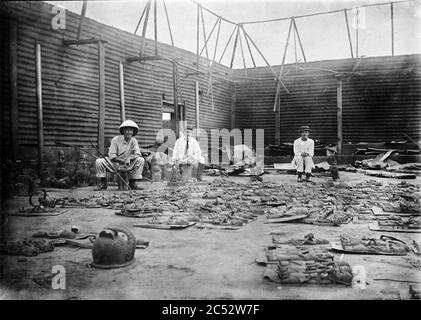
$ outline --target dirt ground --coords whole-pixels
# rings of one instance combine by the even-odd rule
[[[380,233],[369,231],[366,221],[355,222],[339,227],[317,226],[306,224],[264,224],[264,215],[238,230],[199,229],[194,226],[183,230],[163,230],[132,228],[133,224],[144,220],[119,216],[109,209],[86,209],[72,208],[62,215],[45,217],[25,217],[9,216],[5,226],[9,239],[29,237],[36,231],[68,229],[73,225],[79,226],[83,232],[99,232],[104,227],[113,225],[129,227],[136,237],[150,241],[148,249],[137,249],[135,255],[136,263],[121,269],[103,270],[87,267],[92,260],[91,249],[80,249],[64,246],[56,247],[53,252],[42,253],[35,257],[0,255],[0,299],[409,299],[408,283],[380,280],[374,278],[384,278],[411,281],[421,281],[420,258],[411,253],[404,257],[394,256],[345,254],[343,259],[353,266],[360,265],[366,269],[367,285],[365,290],[350,287],[292,286],[281,286],[263,278],[265,267],[255,264],[255,257],[272,243],[270,232],[275,231],[283,232],[285,238],[299,238],[310,232],[329,240],[337,240],[340,234],[345,233],[356,236],[371,235],[379,237]],[[66,272],[66,290],[54,290],[47,280],[44,285],[35,282],[33,278],[50,276],[53,265],[64,265]],[[265,181],[292,184],[296,184],[294,175],[263,175]],[[92,186],[83,189],[55,190],[49,194],[58,196],[94,193]],[[350,185],[368,178],[360,174],[341,172],[341,179]],[[421,238],[419,233],[384,233],[402,239],[408,243]],[[163,183],[144,183],[145,189],[165,187]],[[29,200],[17,197],[7,204],[17,206]],[[249,177],[232,177],[236,182],[249,183]],[[392,179],[369,177],[384,183],[397,181]],[[330,178],[322,176],[314,179],[315,184]],[[106,192],[116,192],[115,188],[110,188]],[[419,178],[408,182],[420,183]],[[211,182],[213,177],[204,177]],[[417,268],[412,265],[418,263]]]

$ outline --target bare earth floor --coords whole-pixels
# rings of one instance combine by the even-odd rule
[[[68,229],[73,225],[77,225],[85,232],[99,232],[105,226],[116,225],[129,227],[137,238],[150,241],[150,246],[144,250],[136,250],[136,262],[130,266],[122,269],[102,270],[86,267],[92,261],[91,250],[59,246],[53,252],[43,253],[35,257],[25,257],[0,255],[0,299],[409,299],[408,283],[372,280],[380,278],[421,281],[421,271],[409,263],[420,259],[411,253],[407,257],[346,254],[343,258],[353,266],[360,265],[366,268],[368,285],[365,290],[339,287],[280,286],[263,278],[265,268],[254,263],[257,255],[272,242],[271,231],[284,232],[285,238],[299,238],[310,232],[329,240],[336,240],[343,232],[354,236],[371,234],[378,237],[381,233],[370,232],[366,222],[352,223],[339,227],[317,226],[305,224],[264,224],[263,216],[238,230],[201,229],[194,227],[183,230],[163,230],[132,228],[133,224],[144,220],[117,216],[111,209],[81,209],[73,208],[60,216],[46,217],[8,217],[5,228],[10,239],[29,237],[36,231]],[[49,284],[40,285],[32,279],[50,273],[53,265],[64,265],[66,272],[66,290],[53,290]],[[271,175],[264,175],[264,180],[290,184],[297,183],[293,175]],[[67,195],[95,193],[92,188],[88,188],[50,192],[52,196],[61,197]],[[368,177],[354,173],[341,173],[342,180],[350,184],[361,182]],[[420,234],[394,233],[385,233],[399,238],[409,243],[420,238]],[[249,183],[249,177],[233,177],[236,182]],[[146,184],[145,188],[163,188],[163,183]],[[369,177],[380,182],[397,182],[397,180]],[[27,198],[15,198],[14,204],[27,202]],[[313,179],[317,184],[329,178],[324,176]],[[419,178],[408,182],[420,184]],[[114,187],[105,192],[115,192]],[[206,177],[208,181],[214,178]]]

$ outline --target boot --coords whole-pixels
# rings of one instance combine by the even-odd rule
[[[131,190],[135,190],[139,189],[137,185],[137,183],[135,179],[130,179],[129,182],[129,186]]]
[[[298,172],[297,180],[298,182],[302,182],[303,181],[302,178],[302,173],[300,172]]]
[[[307,173],[306,176],[306,180],[307,182],[311,182],[311,173]]]
[[[107,179],[105,178],[100,178],[100,181],[98,187],[93,190],[95,191],[99,191],[108,189],[107,188]]]

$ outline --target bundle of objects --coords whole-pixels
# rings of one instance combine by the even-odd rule
[[[351,172],[357,172],[372,176],[389,178],[406,179],[415,179],[417,175],[421,174],[421,163],[417,162],[413,162],[402,164],[389,158],[394,154],[398,154],[402,152],[397,149],[392,149],[390,150],[383,150],[385,151],[378,154],[375,158],[362,160],[360,161],[355,161],[353,167],[346,168],[346,171]]]
[[[267,248],[263,257],[258,257],[255,262],[266,266],[264,278],[277,283],[288,285],[342,285],[351,286],[353,277],[351,266],[347,262],[337,259],[327,251],[328,240],[318,238],[312,233],[305,235],[303,239],[288,239],[278,236],[273,236],[273,244]]]

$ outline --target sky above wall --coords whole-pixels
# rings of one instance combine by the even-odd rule
[[[235,22],[243,22],[288,17],[355,7],[363,5],[388,2],[385,0],[334,1],[330,0],[317,1],[313,0],[198,0],[202,5],[225,18]],[[314,61],[347,58],[351,57],[344,12],[296,19],[297,27],[307,61]],[[391,32],[390,5],[370,7],[359,10],[360,21],[358,31],[358,56],[384,56],[391,55]],[[421,53],[421,1],[394,3],[394,39],[395,55]],[[105,24],[133,33],[147,0],[108,0],[104,1],[88,1],[86,16]],[[290,20],[244,25],[246,31],[271,65],[281,64],[290,22]],[[165,0],[167,7],[175,46],[191,51],[196,52],[196,34],[197,6],[190,0]],[[234,58],[233,68],[253,67],[252,62],[244,36],[240,35]],[[158,34],[158,41],[170,44],[171,41],[162,0],[157,0]],[[233,24],[222,21],[215,60],[219,61],[230,35],[234,28]],[[285,63],[291,63],[303,60],[297,36],[291,32]],[[354,57],[356,53],[356,10],[348,11],[348,17]],[[60,6],[80,14],[83,1],[45,1],[51,4]],[[218,18],[204,10],[205,31],[208,36]],[[234,36],[230,42],[221,61],[224,65],[229,65],[233,56]],[[208,42],[208,56],[214,58],[218,25]],[[153,8],[151,8],[146,36],[153,39]],[[258,66],[266,65],[264,61],[250,42],[252,54]],[[200,23],[200,48],[204,47],[204,39],[201,20]],[[143,22],[137,33],[141,35]],[[206,50],[203,50],[202,56],[206,57]],[[242,53],[240,44],[242,44],[244,59]]]

